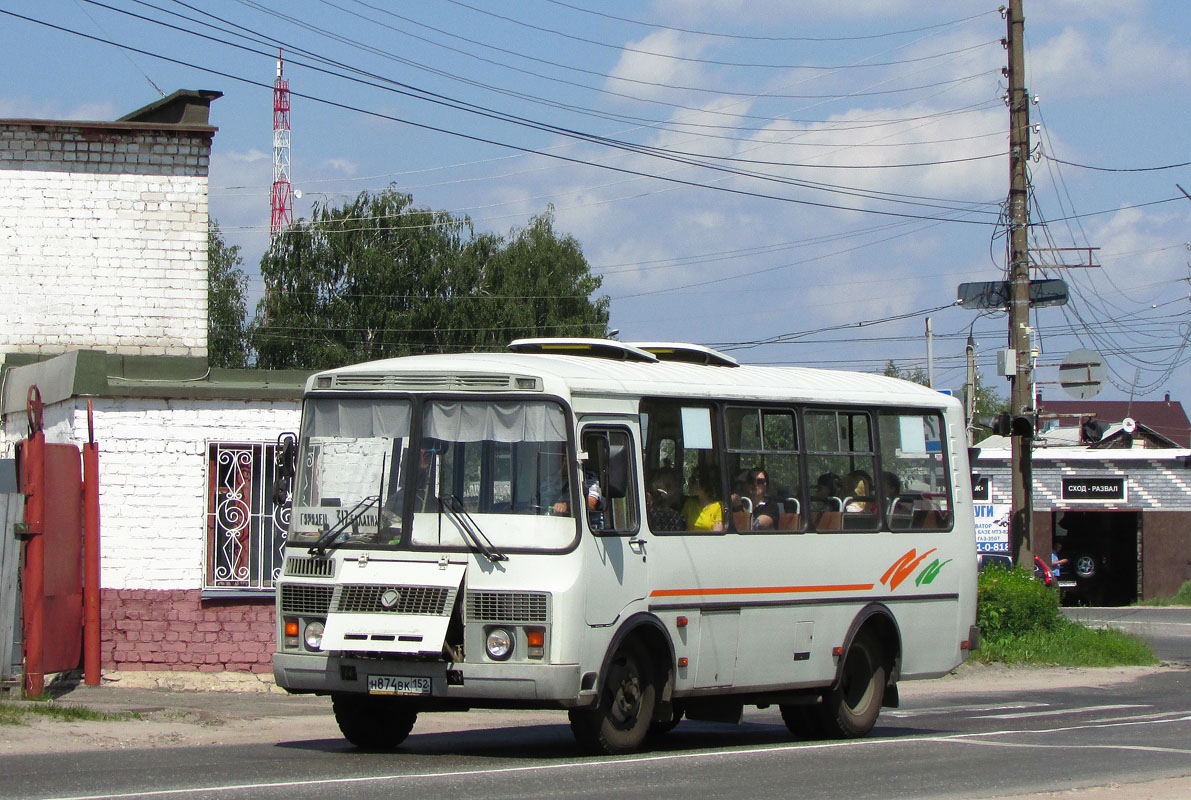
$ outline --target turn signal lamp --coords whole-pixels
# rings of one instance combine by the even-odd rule
[[[526,635],[527,653],[529,658],[540,659],[544,657],[544,628],[526,628]]]
[[[287,618],[284,622],[284,627],[285,647],[295,650],[298,646],[299,624],[297,620]]]

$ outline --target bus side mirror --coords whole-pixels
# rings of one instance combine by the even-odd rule
[[[285,432],[278,437],[275,453],[274,485],[272,498],[274,506],[284,506],[291,498],[293,479],[296,473],[297,451],[297,443],[296,434],[292,432]]]
[[[608,497],[613,499],[624,498],[628,490],[629,477],[631,473],[629,461],[630,457],[629,447],[622,445],[609,445],[607,460],[607,484],[606,488]]]

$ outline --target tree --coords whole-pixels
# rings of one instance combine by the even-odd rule
[[[892,359],[887,364],[884,371],[884,376],[889,377],[898,378],[911,381],[925,386],[929,384],[929,377],[927,372],[921,368],[917,368],[912,371],[903,373],[898,367]]]
[[[260,264],[267,293],[258,305],[253,340],[261,368],[321,368],[413,353],[495,349],[518,337],[572,335],[603,336],[608,322],[607,297],[590,299],[602,281],[592,274],[576,240],[554,233],[550,211],[533,219],[525,229],[511,232],[509,240],[489,234],[474,235],[469,219],[413,206],[412,196],[390,189],[373,195],[365,192],[340,207],[317,206],[310,221],[301,220],[275,240]]]
[[[975,374],[975,391],[974,418],[980,420],[986,420],[1002,412],[1008,411],[1009,405],[1008,399],[997,392],[994,386],[985,385],[982,374],[977,370]]]
[[[223,238],[217,222],[209,219],[208,228],[208,364],[213,367],[242,368],[248,364],[249,344],[246,297],[247,277],[243,270],[239,246],[227,244]]]

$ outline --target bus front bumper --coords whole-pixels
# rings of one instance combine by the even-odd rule
[[[523,662],[495,663],[448,663],[436,661],[418,661],[316,654],[273,653],[273,672],[277,684],[288,691],[300,693],[335,692],[369,693],[369,677],[429,678],[430,694],[411,696],[411,700],[442,701],[461,701],[461,705],[483,706],[487,701],[495,704],[520,703],[570,707],[589,704],[593,698],[591,692],[580,692],[580,672],[577,664],[531,664]]]

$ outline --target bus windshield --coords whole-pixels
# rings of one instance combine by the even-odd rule
[[[307,399],[300,440],[301,447],[290,542],[315,546],[362,546],[392,549],[477,549],[477,537],[494,549],[560,550],[571,546],[578,530],[571,507],[575,471],[568,457],[568,425],[562,406],[550,401],[410,400],[395,398],[350,398],[316,397]]]
[[[306,400],[300,437],[300,454],[291,519],[290,542],[311,544],[343,525],[335,544],[364,543],[372,544],[398,542],[401,532],[399,500],[405,449],[409,442],[412,405],[408,400],[317,397]]]

